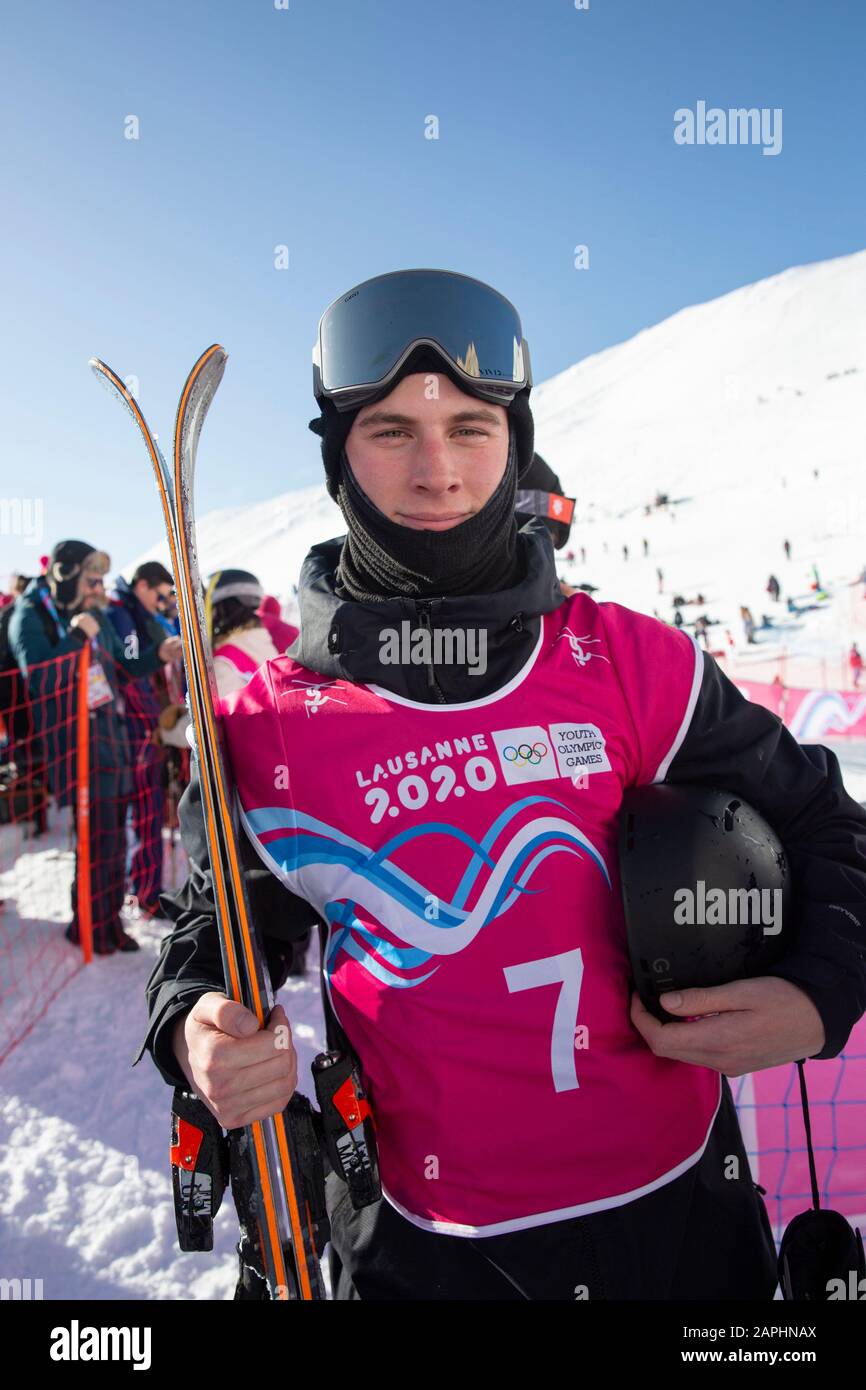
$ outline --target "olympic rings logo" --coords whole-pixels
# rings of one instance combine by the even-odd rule
[[[546,744],[540,742],[533,745],[522,744],[518,747],[510,746],[503,747],[503,756],[507,761],[517,763],[521,765],[538,765],[543,757],[547,755],[549,750]]]

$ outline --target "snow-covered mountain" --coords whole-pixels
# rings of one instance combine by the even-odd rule
[[[807,595],[812,562],[839,600],[777,632],[763,645],[838,663],[847,643],[865,629],[851,582],[866,563],[866,250],[832,260],[798,267],[678,313],[616,346],[592,356],[536,387],[532,397],[538,445],[578,503],[572,541],[579,560],[562,568],[570,579],[599,585],[598,596],[671,619],[670,595],[704,592],[709,613],[740,638],[739,605],[748,603],[757,618],[771,607],[763,587],[771,570],[781,579],[783,594]],[[322,486],[289,492],[262,503],[210,513],[199,521],[199,550],[204,570],[236,565],[255,570],[268,590],[288,599],[309,545],[345,530],[340,515]],[[675,503],[668,511],[643,512],[659,490]],[[168,557],[164,544],[138,558]],[[665,593],[658,593],[656,565],[665,571]],[[794,547],[790,564],[781,551],[785,537]]]

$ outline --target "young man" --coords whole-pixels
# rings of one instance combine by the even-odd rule
[[[124,692],[124,709],[133,770],[134,789],[131,807],[133,849],[129,872],[129,888],[137,900],[139,913],[147,918],[159,915],[159,895],[162,889],[163,859],[162,829],[165,817],[164,758],[153,739],[167,698],[158,687],[156,673],[131,684]],[[174,591],[174,581],[170,572],[157,560],[139,565],[129,582],[118,575],[107,615],[127,653],[136,657],[159,648],[166,639],[166,631],[157,618],[171,602]]]
[[[347,1039],[359,1059],[375,1115],[385,1199],[356,1214],[339,1179],[328,1176],[335,1297],[340,1299],[772,1298],[776,1259],[766,1211],[752,1183],[727,1077],[805,1057],[835,1057],[866,1004],[866,815],[844,792],[835,756],[820,747],[801,749],[773,715],[745,700],[689,636],[623,607],[559,592],[549,531],[537,519],[517,530],[514,496],[534,454],[528,353],[515,308],[484,284],[448,272],[416,271],[377,277],[336,300],[321,321],[313,369],[327,486],[346,518],[347,536],[312,547],[301,574],[301,633],[293,652],[263,666],[229,703],[224,725],[248,837],[243,850],[254,910],[275,984],[285,977],[293,939],[319,918],[329,1044]],[[616,857],[617,817],[624,787],[666,780],[724,786],[753,803],[781,834],[798,887],[796,945],[772,977],[687,992],[661,1026],[631,994]],[[150,981],[148,1047],[167,1082],[192,1084],[227,1128],[284,1107],[298,1079],[294,1054],[274,1049],[273,1029],[287,1018],[277,1005],[266,1029],[224,996],[199,791],[194,781],[181,810],[192,876],[171,907],[176,925]]]

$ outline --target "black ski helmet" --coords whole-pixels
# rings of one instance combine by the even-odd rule
[[[532,517],[541,517],[551,534],[554,547],[561,550],[569,540],[573,516],[575,499],[564,497],[561,481],[541,455],[535,452],[528,470],[521,477],[516,499],[518,522],[521,526]]]
[[[785,951],[790,933],[790,876],[782,842],[756,810],[732,792],[699,786],[657,784],[628,788],[623,797],[619,830],[619,861],[629,954],[636,988],[647,1010],[664,1023],[674,1019],[658,1002],[659,995],[677,989],[714,986],[767,972]]]

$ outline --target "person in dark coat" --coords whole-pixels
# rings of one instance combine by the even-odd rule
[[[88,692],[90,728],[90,774],[89,785],[91,865],[90,885],[94,952],[101,954],[139,949],[136,942],[123,929],[119,916],[124,897],[125,819],[133,785],[126,725],[117,710],[118,672],[134,677],[153,673],[161,660],[173,660],[179,643],[173,638],[139,656],[128,654],[104,612],[104,577],[110,566],[109,556],[83,540],[64,540],[54,547],[46,575],[33,579],[17,603],[10,624],[9,642],[27,687],[35,736],[42,739],[48,783],[57,807],[70,807],[77,826],[77,759],[75,733],[78,701],[77,662],[58,658],[74,658],[88,641],[91,645],[91,681]],[[67,940],[79,943],[77,868],[72,887],[72,920],[67,929]]]

